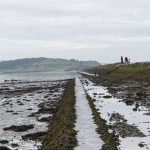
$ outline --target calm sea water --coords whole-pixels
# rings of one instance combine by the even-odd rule
[[[35,72],[19,73],[10,73],[0,74],[0,82],[4,82],[4,80],[12,80],[12,79],[16,80],[31,81],[39,81],[43,80],[41,81],[50,80],[60,80],[73,78],[78,76],[80,75],[76,72],[71,72],[68,71],[64,72]]]

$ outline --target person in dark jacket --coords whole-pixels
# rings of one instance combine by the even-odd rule
[[[123,57],[122,55],[121,58],[121,64],[124,64]]]
[[[125,57],[125,64],[128,64],[128,59],[129,58]]]

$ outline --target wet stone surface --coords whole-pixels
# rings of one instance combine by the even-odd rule
[[[95,105],[97,111],[98,111],[102,118],[106,120],[108,127],[110,132],[118,136],[120,143],[118,149],[123,150],[134,149],[138,149],[149,150],[150,148],[150,116],[149,118],[150,110],[149,104],[150,92],[149,86],[147,83],[145,86],[141,87],[140,83],[136,82],[128,83],[130,84],[126,83],[124,85],[118,86],[113,84],[113,86],[106,87],[98,85],[92,82],[88,79],[86,78],[82,78],[82,82],[85,89],[89,96],[92,98]],[[96,95],[93,93],[97,93]]]

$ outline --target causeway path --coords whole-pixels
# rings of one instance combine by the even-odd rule
[[[101,149],[102,145],[103,145],[103,141],[101,140],[100,135],[96,132],[97,126],[94,121],[91,108],[90,107],[88,101],[86,97],[86,94],[83,87],[81,82],[79,78],[76,78],[75,80],[76,86],[75,84],[76,102],[76,112],[77,118],[75,126],[75,130],[77,131],[77,135],[76,137],[78,142],[78,146],[75,147],[74,150],[97,150]]]

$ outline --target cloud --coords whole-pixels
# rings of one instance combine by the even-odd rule
[[[0,1],[0,55],[1,53],[0,59],[14,59],[20,57],[37,57],[41,56],[54,57],[90,59],[90,58],[105,62],[111,62],[118,59],[119,56],[123,54],[131,54],[135,61],[150,60],[150,54],[149,47],[150,39],[150,29],[149,31],[150,23],[150,0],[128,0],[124,1],[116,0],[81,0],[39,0],[4,0],[6,1]],[[137,60],[135,57],[137,52],[140,53],[142,52],[141,59],[138,54]]]

